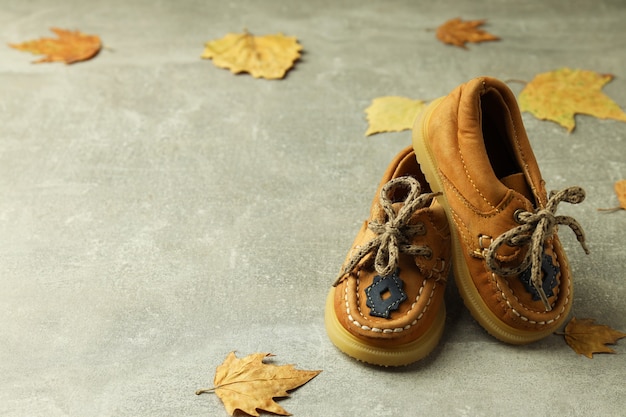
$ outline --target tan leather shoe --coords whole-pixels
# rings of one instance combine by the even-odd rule
[[[345,353],[364,362],[386,366],[406,365],[424,357],[434,349],[442,334],[445,320],[444,291],[450,263],[450,233],[444,210],[436,201],[419,167],[412,148],[408,147],[398,154],[385,172],[372,206],[369,220],[364,223],[356,238],[338,277],[328,295],[325,310],[326,330],[332,342]]]
[[[580,203],[585,195],[581,187],[572,187],[547,196],[544,183],[524,128],[514,95],[505,84],[492,78],[485,77],[472,80],[458,87],[447,96],[431,103],[416,122],[413,131],[413,143],[416,154],[433,191],[444,193],[437,198],[446,211],[452,230],[453,263],[456,282],[467,307],[479,323],[496,338],[509,343],[520,344],[536,341],[554,332],[565,320],[570,310],[573,295],[571,275],[567,259],[556,233],[558,224],[568,225],[573,230],[586,252],[583,230],[573,218],[554,214],[559,202]]]

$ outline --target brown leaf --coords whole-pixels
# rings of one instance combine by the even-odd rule
[[[449,20],[437,28],[436,35],[437,38],[444,43],[449,44],[463,48],[466,48],[466,43],[471,42],[475,43],[487,41],[493,41],[501,39],[496,36],[478,28],[486,22],[486,19],[468,21],[464,21],[460,18],[455,18],[450,20]]]
[[[425,106],[424,101],[395,96],[376,97],[372,102],[370,106],[365,110],[368,122],[368,128],[365,134],[367,136],[382,132],[401,131],[411,129],[416,116]]]
[[[247,32],[237,34],[230,33],[220,39],[205,43],[205,49],[201,57],[207,59],[211,59],[217,67],[229,69],[235,74],[243,72],[250,73],[254,78],[281,79],[300,56],[301,46],[295,37],[287,37],[281,33],[263,36],[255,36]]]
[[[34,63],[56,62],[63,62],[70,64],[91,59],[96,56],[102,47],[100,38],[96,35],[90,35],[84,34],[78,31],[72,31],[56,28],[50,28],[59,38],[42,38],[37,40],[33,40],[17,44],[9,44],[12,48],[37,54],[47,55],[39,60],[34,61]]]
[[[520,109],[531,113],[540,119],[553,121],[564,127],[570,132],[575,128],[575,114],[585,114],[604,119],[612,119],[626,122],[626,114],[617,104],[601,91],[604,85],[612,80],[613,76],[609,74],[600,74],[593,71],[565,68],[536,75],[534,79],[524,87],[519,96]]]
[[[263,359],[273,355],[265,353],[255,353],[239,359],[232,351],[221,365],[217,367],[214,379],[214,388],[197,390],[196,394],[214,392],[222,401],[227,411],[231,416],[238,409],[252,416],[259,416],[258,409],[281,415],[291,415],[275,402],[272,398],[289,396],[288,392],[302,386],[322,371],[307,371],[295,369],[293,365],[287,365],[279,366],[263,363]]]
[[[619,332],[606,325],[601,325],[595,324],[595,319],[583,319],[577,320],[573,317],[565,328],[564,333],[565,339],[567,343],[576,353],[585,355],[589,358],[593,358],[593,353],[616,353],[612,349],[606,346],[606,344],[614,344],[620,339],[626,337],[626,333]]]

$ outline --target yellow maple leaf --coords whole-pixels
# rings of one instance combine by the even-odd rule
[[[91,59],[98,54],[102,47],[101,39],[96,35],[92,35],[84,34],[79,31],[73,31],[56,28],[50,28],[59,38],[43,38],[16,44],[9,44],[10,47],[35,54],[42,54],[47,56],[33,62],[35,63],[56,62],[63,62],[70,64]]]
[[[281,33],[263,36],[255,36],[247,32],[237,34],[229,33],[221,39],[210,41],[205,44],[205,49],[201,57],[205,59],[211,59],[217,67],[229,69],[235,74],[245,72],[251,74],[254,78],[281,79],[300,56],[301,46],[295,37],[285,36]]]
[[[401,131],[411,129],[416,116],[425,106],[425,102],[421,100],[414,100],[409,98],[396,96],[386,96],[373,99],[371,104],[365,111],[368,122],[368,128],[364,136],[369,136],[378,133],[384,132]]]
[[[606,344],[614,344],[620,339],[626,337],[626,334],[613,329],[608,326],[595,324],[595,319],[583,319],[577,320],[573,317],[564,330],[564,336],[567,343],[576,353],[585,355],[589,358],[593,358],[593,353],[615,353],[614,350],[606,346]]]
[[[496,36],[478,28],[478,27],[483,25],[486,21],[485,19],[478,20],[464,21],[460,18],[455,18],[447,21],[438,27],[436,31],[436,36],[441,42],[467,49],[466,48],[466,43],[471,42],[475,43],[487,41],[493,41],[501,39]]]
[[[252,416],[259,416],[258,409],[281,415],[291,415],[275,402],[272,398],[289,396],[288,392],[303,385],[319,374],[322,371],[308,371],[295,369],[293,365],[284,365],[280,366],[263,363],[263,359],[273,355],[265,353],[255,353],[239,359],[232,351],[221,365],[217,367],[214,379],[214,388],[197,390],[195,394],[214,392],[222,401],[228,413],[232,416],[237,409],[242,411]]]
[[[570,133],[575,127],[575,114],[585,114],[604,119],[613,119],[626,122],[626,115],[617,104],[601,91],[604,85],[612,80],[613,76],[609,74],[600,74],[593,71],[565,68],[539,74],[523,88],[519,96],[520,109],[531,113],[536,117],[543,120],[551,120],[566,128]]]

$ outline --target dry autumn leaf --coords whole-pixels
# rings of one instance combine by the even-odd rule
[[[620,206],[621,210],[626,210],[626,179],[625,179],[617,181],[614,185],[614,187]]]
[[[280,366],[263,363],[263,359],[273,355],[265,353],[255,353],[239,359],[232,351],[221,365],[217,367],[214,379],[214,388],[197,390],[195,394],[214,392],[222,401],[228,413],[232,416],[237,409],[242,411],[252,416],[259,416],[258,409],[281,415],[291,415],[274,401],[273,398],[290,396],[288,392],[302,386],[322,371],[308,371],[295,369],[293,365],[286,365]]]
[[[619,202],[619,206],[617,207],[605,209],[598,209],[601,211],[611,212],[621,210],[626,210],[626,179],[618,180],[614,185],[614,189],[617,196]]]
[[[626,333],[619,332],[606,325],[601,325],[595,324],[595,319],[583,319],[577,320],[573,317],[564,330],[564,336],[567,343],[576,353],[585,355],[589,358],[593,358],[593,353],[615,353],[614,350],[606,346],[606,344],[614,344],[620,339],[626,337]]]
[[[395,96],[386,96],[373,99],[371,104],[365,111],[368,122],[368,128],[364,136],[369,136],[374,134],[383,132],[400,131],[411,129],[416,115],[423,109],[425,105],[424,101]]]
[[[207,42],[201,58],[212,59],[214,64],[218,67],[228,69],[235,74],[245,72],[251,74],[254,78],[281,79],[300,56],[301,46],[295,37],[289,37],[279,33],[273,35],[257,36],[246,32],[238,34],[230,33],[220,39]]]
[[[562,68],[553,71],[539,74],[529,83],[524,87],[519,96],[519,103],[521,110],[529,112],[539,119],[553,121],[566,128],[570,133],[575,127],[575,114],[585,114],[604,119],[613,119],[626,122],[626,115],[617,104],[601,91],[604,85],[612,80],[613,76],[609,74],[600,74],[593,71],[566,68]]]
[[[24,42],[17,44],[9,44],[12,48],[37,54],[47,55],[39,60],[34,61],[34,63],[56,62],[63,62],[70,64],[91,59],[98,54],[102,47],[101,39],[96,35],[90,35],[79,32],[56,28],[50,28],[59,38],[43,38]]]
[[[501,39],[496,36],[478,28],[487,21],[484,19],[478,20],[464,21],[460,18],[455,18],[450,20],[449,20],[437,28],[436,32],[436,36],[441,42],[463,48],[466,48],[466,43],[471,42],[475,43],[487,41],[493,41]]]

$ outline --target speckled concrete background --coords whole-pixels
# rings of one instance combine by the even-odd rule
[[[626,4],[622,0],[572,1],[291,1],[154,1],[4,0],[0,9],[1,44],[47,36],[52,25],[101,35],[108,48],[92,61],[71,66],[59,64],[31,65],[32,56],[0,45],[0,414],[4,417],[59,416],[226,416],[217,396],[194,396],[194,390],[212,383],[214,369],[232,349],[243,355],[259,351],[276,353],[275,362],[324,372],[281,404],[296,416],[621,416],[626,408],[626,342],[616,345],[617,355],[597,355],[593,360],[574,354],[558,335],[526,347],[505,346],[486,334],[469,316],[452,286],[447,293],[448,317],[443,342],[427,360],[406,368],[389,370],[366,366],[343,355],[328,341],[322,324],[325,295],[368,209],[382,172],[396,152],[410,143],[410,132],[383,134],[365,138],[366,123],[363,111],[374,97],[392,94],[432,100],[477,75],[529,80],[537,73],[567,66],[617,75],[604,91],[624,108],[626,102]],[[574,313],[626,331],[624,264],[626,213],[601,214],[595,209],[617,205],[612,183],[626,176],[626,124],[580,116],[574,133],[524,114],[524,120],[549,189],[581,184],[589,194],[584,204],[560,208],[585,226],[592,255],[585,256],[568,229],[561,232],[576,280]],[[247,75],[235,76],[200,59],[204,42],[246,28],[256,34],[281,32],[298,37],[306,52],[283,81],[256,80]],[[488,18],[487,29],[504,40],[460,49],[438,43],[432,30],[451,17]],[[517,94],[522,85],[510,83]]]

